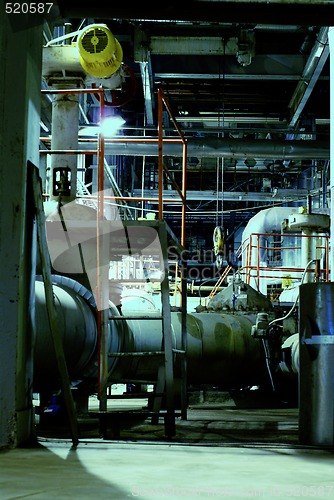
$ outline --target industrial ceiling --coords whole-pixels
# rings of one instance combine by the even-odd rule
[[[49,20],[50,39],[58,26],[69,23],[73,32],[85,23],[106,23],[123,48],[123,83],[108,96],[110,113],[122,115],[126,122],[124,137],[157,136],[157,92],[161,88],[188,143],[188,207],[187,220],[195,232],[210,234],[216,224],[222,224],[230,235],[262,207],[291,202],[305,205],[309,196],[322,207],[326,205],[326,181],[329,152],[330,85],[329,70],[328,24],[334,17],[334,2],[318,0],[235,1],[187,1],[162,4],[143,2],[134,5],[96,0],[87,4],[77,0],[58,0],[57,15]],[[128,156],[137,164],[145,158],[146,165],[155,164],[158,152],[156,144],[128,144],[124,142],[105,150],[107,154]],[[164,148],[165,163],[177,182],[181,182],[181,148],[167,144]],[[164,135],[178,136],[169,114],[164,114]],[[89,100],[80,119],[82,127],[95,118]],[[134,196],[142,193],[139,180],[119,187]],[[180,217],[167,211],[166,218],[177,232]],[[42,119],[47,129],[50,124],[49,107],[44,102]],[[145,194],[154,193],[156,185],[145,184]],[[168,197],[174,196],[172,186]]]

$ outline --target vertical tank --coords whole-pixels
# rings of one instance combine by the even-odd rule
[[[299,436],[302,444],[328,446],[334,446],[334,283],[308,283],[300,286],[300,308],[299,313],[300,335],[299,404]]]

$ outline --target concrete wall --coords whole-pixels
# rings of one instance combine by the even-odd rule
[[[33,297],[31,290],[33,263],[33,215],[30,195],[32,191],[27,189],[27,160],[38,165],[40,110],[41,68],[43,33],[41,22],[32,16],[7,15],[2,7],[0,13],[0,196],[1,203],[0,218],[0,372],[0,447],[14,447],[22,444],[33,438],[31,389],[32,379],[32,362],[31,313],[33,309]]]

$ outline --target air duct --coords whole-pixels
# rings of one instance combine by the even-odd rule
[[[198,138],[187,138],[187,151],[188,157],[220,157],[229,158],[233,157],[243,159],[254,158],[290,160],[303,159],[319,159],[329,160],[329,143],[324,141],[308,141],[304,140],[292,141],[275,141],[263,139],[255,140],[238,139],[216,138],[212,137]],[[105,144],[105,154],[110,155],[139,156],[158,156],[158,143],[149,138],[150,142],[145,142],[144,138],[136,138],[123,136],[121,141],[116,139],[110,140],[106,139]],[[169,156],[182,156],[182,146],[174,141],[169,143],[167,138],[163,144],[163,154]],[[91,142],[86,142],[81,140],[79,144],[80,149],[87,150],[91,150],[92,146]]]

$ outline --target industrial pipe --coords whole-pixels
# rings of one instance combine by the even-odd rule
[[[79,103],[79,94],[70,94],[56,93],[53,95],[52,108],[52,130],[51,149],[58,150],[76,150],[78,146]],[[63,202],[67,202],[76,199],[77,179],[77,155],[72,155],[56,154],[51,157],[51,170],[49,192],[51,200],[58,200],[60,196]],[[80,85],[80,80],[77,78],[69,84],[59,81],[53,83],[53,87],[59,90],[65,90],[67,85],[71,87]]]
[[[321,159],[328,160],[330,155],[329,144],[327,141],[309,141],[299,140],[277,141],[261,139],[256,140],[236,139],[207,137],[205,138],[187,138],[187,153],[188,157],[201,157],[252,158],[275,159],[289,160],[304,159]],[[115,139],[105,140],[105,153],[113,155],[146,156],[150,156],[154,157],[158,156],[158,140],[152,140],[145,138],[122,137],[122,139]],[[168,139],[164,139],[164,155],[182,157],[182,145],[181,141],[168,141]],[[81,150],[91,149],[91,141],[80,141],[79,146]]]
[[[187,381],[191,384],[215,384],[229,389],[262,384],[267,375],[264,356],[260,341],[251,337],[251,329],[255,321],[255,315],[236,315],[209,313],[187,313]],[[125,336],[119,341],[123,352],[161,352],[162,338],[162,323],[160,319],[146,321],[132,319],[127,321]],[[110,380],[114,382],[121,381],[156,382],[158,369],[163,359],[157,355],[146,357],[119,357],[110,374]],[[173,349],[177,352],[182,351],[181,339],[182,321],[182,314],[178,312],[171,312]],[[182,354],[175,354],[175,378],[180,378],[180,363],[177,357]]]
[[[187,316],[187,381],[191,384],[215,384],[228,389],[262,384],[267,376],[264,354],[259,339],[252,338],[251,329],[256,320],[255,315],[249,315],[205,313],[192,313]],[[152,311],[144,314],[152,318],[144,321],[136,317],[127,309],[125,314],[133,319],[109,320],[108,343],[109,356],[108,373],[108,380],[110,384],[118,382],[157,382],[158,367],[163,363],[162,348],[162,320],[154,317],[160,312]],[[54,284],[54,290],[59,328],[62,334],[65,356],[69,369],[69,374],[72,381],[97,379],[97,336],[96,313],[90,303],[75,290],[63,284]],[[48,324],[43,282],[36,281],[35,357],[34,388],[36,392],[56,387],[58,376],[50,330]],[[179,379],[181,375],[182,337],[182,313],[172,311],[172,341],[175,359],[175,376]],[[119,315],[118,310],[111,304],[110,314],[114,317]],[[138,356],[137,352],[146,354]]]
[[[53,284],[53,290],[57,315],[57,321],[62,337],[65,357],[67,362],[71,380],[78,380],[85,374],[85,370],[96,352],[97,338],[97,330],[92,307],[77,291],[61,284]],[[35,328],[34,365],[34,390],[38,392],[46,387],[54,389],[58,384],[58,370],[53,345],[47,312],[44,284],[42,281],[35,281]]]

